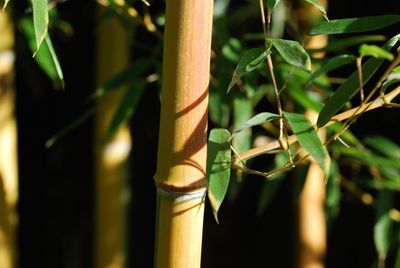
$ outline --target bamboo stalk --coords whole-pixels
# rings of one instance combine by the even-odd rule
[[[108,129],[114,113],[126,89],[121,89],[111,92],[107,92],[99,101],[96,108],[95,121],[95,169],[96,199],[95,204],[96,208],[95,223],[96,227],[95,238],[95,267],[100,268],[122,268],[126,266],[126,211],[127,201],[124,199],[126,186],[124,182],[125,180],[126,162],[131,146],[131,138],[128,126],[126,125],[121,126],[114,136],[109,140],[106,139]],[[97,85],[100,86],[113,75],[126,67],[129,62],[129,44],[127,34],[116,18],[113,18],[108,21],[99,29],[97,39]]]
[[[200,267],[202,231],[204,207],[204,197],[206,185],[205,176],[206,171],[207,141],[207,113],[212,21],[213,7],[213,0],[166,0],[166,24],[164,42],[163,87],[157,169],[154,179],[158,189],[155,261],[157,267],[172,267],[177,268]]]
[[[16,256],[16,234],[18,219],[16,208],[18,197],[18,180],[17,157],[17,129],[14,100],[15,94],[13,82],[14,56],[14,34],[12,22],[8,12],[4,12],[0,11],[0,85],[0,267],[5,268],[12,268],[17,266]]]
[[[306,177],[305,183],[297,203],[297,224],[298,235],[297,252],[297,268],[325,268],[325,262],[327,239],[325,213],[325,186],[324,173],[317,163],[311,161]],[[325,47],[328,42],[328,35],[320,35],[318,36],[310,36],[305,39],[305,46],[309,49],[319,49]],[[309,24],[312,19],[321,17],[321,13],[315,8],[309,8],[303,7],[307,16],[304,24]],[[319,114],[310,110],[305,113],[312,122],[316,122]],[[326,131],[322,130],[318,132],[321,141],[325,142],[326,138]],[[321,59],[326,55],[322,52],[313,55]],[[327,1],[323,0],[319,2],[327,9]],[[309,28],[307,25],[304,27]]]
[[[326,243],[326,238],[325,201],[325,192],[324,173],[317,163],[311,161],[306,177],[305,183],[297,203],[298,213],[297,225],[298,233],[298,252],[297,267],[302,268],[321,268],[325,267]],[[315,112],[307,111],[308,118],[314,119],[311,121],[315,121],[318,115]],[[319,131],[319,135],[322,141],[326,141],[326,135],[325,131]]]

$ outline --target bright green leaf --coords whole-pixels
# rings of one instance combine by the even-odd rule
[[[397,67],[393,69],[393,73],[400,73],[400,66],[397,66]]]
[[[326,187],[326,215],[327,225],[329,229],[332,225],[334,220],[338,215],[340,207],[341,192],[340,189],[340,175],[338,166],[336,161],[332,161],[330,171],[327,182]]]
[[[378,156],[371,153],[367,151],[360,150],[356,148],[349,148],[341,146],[339,147],[335,147],[334,150],[335,152],[360,160],[364,165],[369,166],[373,165],[377,166],[381,168],[386,167],[400,168],[400,162],[396,159],[387,158]]]
[[[268,10],[270,13],[274,7],[275,9],[275,6],[281,1],[279,0],[267,0],[267,4]]]
[[[251,100],[242,94],[235,97],[233,101],[233,119],[235,128],[241,126],[248,118],[252,116],[253,112],[253,108]],[[243,152],[251,148],[251,131],[252,130],[248,129],[235,134],[232,140],[232,144],[239,153]]]
[[[145,87],[145,82],[138,82],[129,87],[122,99],[114,114],[107,133],[107,137],[110,138],[113,136],[123,122],[126,122],[134,113],[144,91]]]
[[[240,60],[235,70],[227,91],[229,92],[234,85],[245,75],[249,72],[253,71],[256,67],[264,61],[267,56],[271,54],[271,51],[269,51],[265,49],[258,48],[254,48],[247,51],[246,52]]]
[[[400,21],[400,15],[384,15],[380,16],[375,16],[356,18],[351,18],[334,20],[321,22],[311,29],[309,33],[310,35],[331,34],[351,33],[364,32],[376,30],[387,27]]]
[[[315,6],[322,14],[327,21],[329,21],[325,8],[320,4],[318,0],[304,0],[307,2]]]
[[[58,78],[61,84],[61,87],[64,88],[65,86],[65,84],[62,70],[56,53],[54,49],[50,38],[48,34],[47,34],[45,38],[45,42],[49,52],[50,52],[52,63],[53,61],[53,67],[54,67]]]
[[[377,151],[391,158],[400,160],[400,146],[383,136],[378,136],[372,135],[374,136],[369,136],[365,138],[364,142],[368,145],[373,148]]]
[[[138,59],[131,64],[127,67],[110,78],[102,85],[98,88],[96,90],[91,97],[92,99],[103,96],[106,92],[117,89],[121,88],[121,86],[127,83],[131,83],[136,80],[137,80],[139,76],[145,73],[150,67],[154,65],[154,61],[151,59]]]
[[[49,21],[48,14],[48,9],[47,0],[32,0],[33,18],[35,32],[36,44],[36,52],[39,50],[40,46],[45,38],[47,33],[48,25]]]
[[[311,69],[311,61],[309,56],[303,47],[296,41],[281,39],[268,39],[277,50],[285,61],[290,64],[296,67],[304,69],[308,71],[312,70]]]
[[[324,126],[345,104],[359,91],[360,87],[358,72],[356,70],[335,92],[329,99],[321,111],[318,118],[317,124],[318,128]],[[374,74],[382,64],[384,60],[379,58],[371,58],[362,66],[363,80],[363,84],[367,83]],[[390,49],[394,47],[399,40],[400,35],[397,35],[389,40],[382,48],[390,52]]]
[[[310,155],[318,164],[327,176],[329,173],[330,157],[326,148],[322,143],[317,133],[310,122],[306,118],[304,115],[295,113],[284,112],[284,115],[292,129],[298,140],[300,144]]]
[[[391,61],[395,57],[391,53],[375,45],[370,45],[364,44],[360,46],[359,51],[359,52],[362,57],[367,56],[373,56],[371,57],[386,59]]]
[[[313,73],[312,74],[309,80],[310,81],[312,81],[317,78],[321,75],[325,73],[327,73],[338,68],[339,68],[344,65],[349,64],[355,61],[356,57],[352,55],[338,55],[340,56],[333,57],[328,60],[325,64],[321,66],[321,68]]]
[[[58,59],[51,42],[50,38],[47,35],[45,39],[46,40],[36,53],[35,60],[39,66],[47,75],[53,82],[56,87],[64,88],[64,82],[63,75]],[[36,45],[34,27],[32,21],[26,18],[20,20],[21,29],[27,39],[30,50],[35,53],[36,49]]]
[[[387,191],[388,190],[378,191],[377,206],[377,211],[376,220],[374,228],[374,240],[377,251],[380,259],[383,260],[385,259],[389,249],[392,237],[392,221],[390,217],[389,212],[393,205],[394,200],[394,196],[393,192]]]
[[[239,127],[240,128],[235,129],[234,133],[237,133],[243,130],[244,129],[248,128],[268,122],[279,118],[279,115],[267,112],[262,112],[264,113],[260,113],[248,120]]]
[[[207,169],[208,191],[208,195],[216,221],[218,222],[218,212],[221,205],[225,197],[228,187],[230,178],[231,162],[231,151],[229,141],[231,136],[229,132],[225,129],[215,129],[211,130],[208,142]]]

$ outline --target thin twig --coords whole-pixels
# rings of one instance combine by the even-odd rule
[[[339,114],[335,116],[323,127],[318,131],[335,123],[346,120],[353,116],[358,115],[367,111],[382,107],[389,103],[396,97],[400,94],[400,86],[399,86],[393,90],[385,95],[377,98],[373,101]],[[281,148],[280,144],[278,140],[270,143],[269,144],[251,149],[240,154],[241,159],[244,161],[262,154],[265,154],[271,151]],[[294,144],[297,140],[296,135],[292,135],[287,138],[288,145]]]

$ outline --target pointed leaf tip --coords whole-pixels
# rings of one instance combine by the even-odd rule
[[[266,58],[267,56],[271,54],[271,51],[265,49],[259,48],[255,48],[247,51],[245,53],[241,59],[240,60],[234,72],[230,83],[228,87],[227,92],[229,92],[232,88],[243,76],[257,68]]]
[[[269,38],[268,41],[270,41],[285,61],[291,65],[305,70],[307,71],[311,71],[311,61],[310,57],[302,46],[297,41],[281,39],[275,39]]]
[[[324,172],[327,177],[329,173],[330,163],[330,157],[328,152],[326,148],[321,141],[316,131],[311,124],[303,114],[284,112],[284,115],[289,124],[297,138],[300,144],[310,155],[318,164]]]
[[[49,19],[48,16],[48,9],[47,0],[33,0],[32,2],[33,14],[33,18],[35,34],[36,42],[36,52],[38,51],[42,43],[45,39],[47,32]]]
[[[215,218],[218,224],[218,212],[221,205],[225,197],[228,188],[230,176],[231,162],[231,151],[229,141],[231,136],[228,130],[224,129],[214,129],[211,130],[208,142],[207,169],[208,191],[208,196],[213,212]]]

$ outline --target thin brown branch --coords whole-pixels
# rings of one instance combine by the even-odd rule
[[[362,114],[367,111],[382,107],[385,107],[386,103],[391,103],[392,100],[400,94],[400,86],[399,86],[393,90],[385,95],[377,98],[373,101],[360,106],[339,114],[333,117],[323,128],[324,128],[338,122],[346,120],[356,115]],[[251,149],[240,154],[240,158],[244,161],[249,159],[281,148],[280,143],[277,139],[276,141],[269,143],[269,144]],[[298,141],[295,135],[292,135],[288,137],[287,141],[289,145],[293,144]]]

